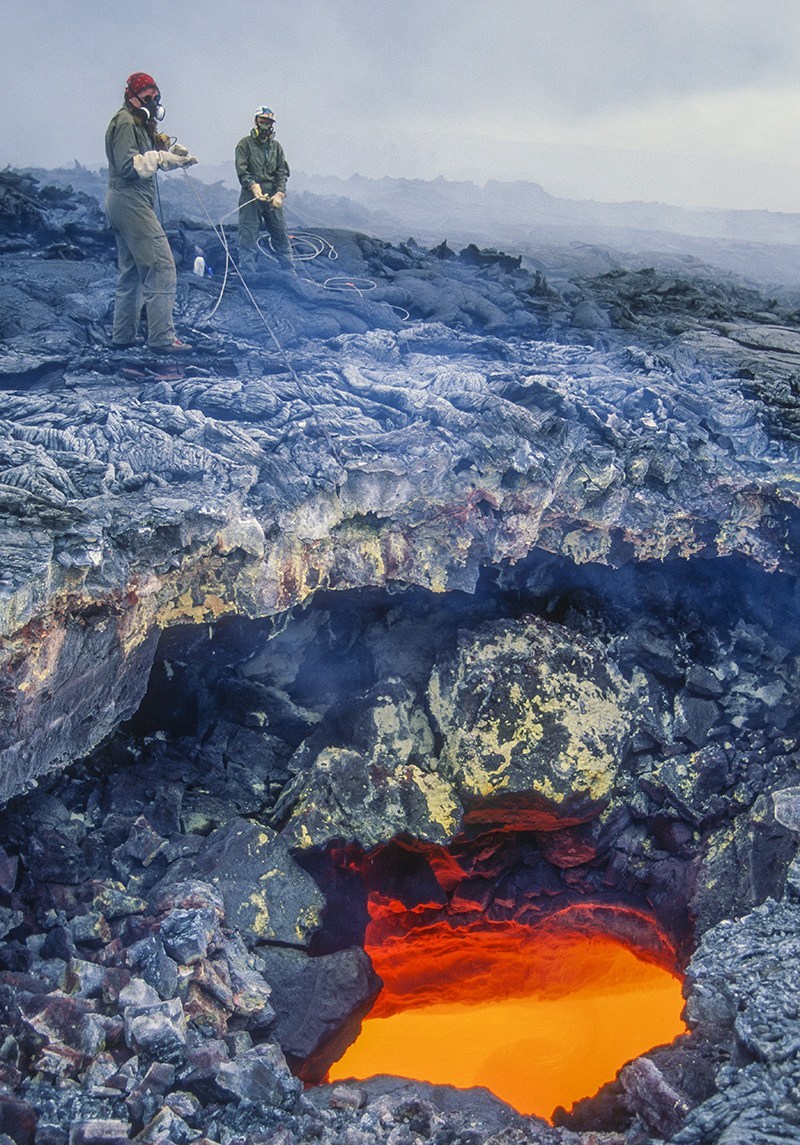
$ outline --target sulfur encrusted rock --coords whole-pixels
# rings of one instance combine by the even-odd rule
[[[466,803],[513,794],[568,811],[607,800],[635,718],[636,692],[606,656],[601,645],[533,619],[514,623],[496,623],[462,640],[455,661],[437,666],[429,685],[429,703],[443,740],[439,766]]]
[[[286,843],[273,829],[234,817],[225,827],[212,833],[188,866],[193,875],[205,879],[224,902],[227,920],[252,942],[279,942],[305,946],[319,925],[323,897],[311,878],[291,857]],[[199,936],[195,941],[198,953],[202,944]],[[165,923],[169,931],[175,924]]]

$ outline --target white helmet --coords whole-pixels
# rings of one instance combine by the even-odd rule
[[[270,118],[274,123],[275,115],[273,109],[263,104],[256,109],[254,119],[265,118]]]

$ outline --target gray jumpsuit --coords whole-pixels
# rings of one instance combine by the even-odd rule
[[[116,291],[112,340],[115,345],[130,345],[135,341],[143,304],[146,309],[149,345],[155,348],[170,347],[175,339],[173,312],[176,293],[176,267],[167,237],[155,213],[155,176],[143,178],[136,173],[132,157],[156,149],[151,137],[143,123],[126,107],[122,107],[113,117],[106,132],[105,143],[109,174],[109,187],[106,199],[106,211],[117,242],[119,274]]]
[[[276,256],[284,269],[294,269],[283,208],[275,208],[259,202],[250,202],[253,198],[251,186],[257,182],[267,196],[286,190],[289,168],[281,145],[273,138],[262,144],[258,139],[255,127],[249,135],[240,140],[235,151],[236,173],[242,188],[239,201],[239,261],[242,270],[253,271],[256,267],[258,235],[262,226],[269,232]]]

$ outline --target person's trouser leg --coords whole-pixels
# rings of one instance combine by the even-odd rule
[[[148,324],[148,345],[155,347],[171,346],[176,338],[173,314],[177,288],[177,275],[173,256],[165,233],[159,228],[161,233],[150,235],[150,246],[151,260],[144,273],[143,282],[143,294]]]
[[[118,277],[116,286],[112,340],[115,345],[125,346],[133,344],[137,336],[142,306],[142,297],[141,282],[138,268],[132,255],[121,235],[117,232],[116,237],[118,256]]]
[[[128,200],[122,196],[108,197],[107,210],[112,225],[128,251],[137,269],[141,285],[141,294],[147,314],[148,332],[148,343],[155,347],[171,346],[175,338],[173,315],[177,282],[175,264],[167,237],[153,210],[146,203]],[[126,283],[133,279],[126,269]]]
[[[239,248],[238,261],[239,269],[246,274],[256,271],[258,252],[257,242],[261,223],[261,212],[259,203],[245,201],[245,205],[240,206],[238,218]]]
[[[264,211],[264,221],[270,235],[273,250],[280,264],[284,269],[294,273],[295,269],[291,251],[291,247],[283,209],[271,207]]]

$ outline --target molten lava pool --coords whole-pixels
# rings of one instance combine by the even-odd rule
[[[550,1118],[556,1106],[568,1107],[613,1079],[624,1063],[684,1032],[680,979],[611,937],[562,930],[543,932],[517,926],[471,931],[440,925],[414,931],[367,948],[385,985],[357,1040],[329,1071],[329,1081],[386,1073],[461,1088],[484,1086],[522,1113]]]

